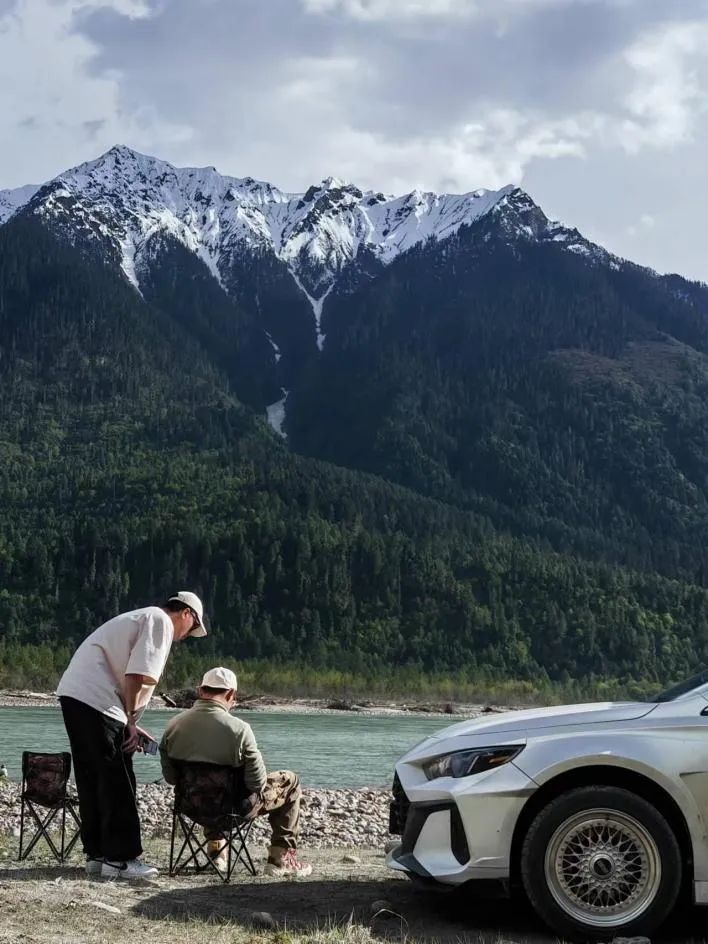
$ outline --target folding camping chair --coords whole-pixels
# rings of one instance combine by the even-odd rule
[[[253,824],[253,818],[247,818],[242,811],[246,797],[242,769],[206,763],[181,761],[176,763],[177,775],[174,797],[171,837],[169,874],[173,875],[193,869],[198,872],[210,869],[217,873],[224,883],[228,882],[236,866],[240,863],[252,875],[256,876],[256,870],[246,844]],[[207,837],[201,840],[197,834],[198,827],[222,834],[227,843],[227,866],[225,870],[206,853]],[[175,848],[180,841],[182,845],[175,856]]]
[[[78,798],[69,794],[68,783],[71,767],[71,756],[69,752],[55,753],[36,753],[25,751],[22,756],[22,778],[19,861],[25,860],[41,838],[45,840],[55,858],[62,863],[68,858],[80,835],[80,820],[77,810]],[[49,831],[51,826],[55,824],[59,816],[60,840],[58,847]],[[75,829],[67,843],[67,818],[69,827]],[[27,843],[26,831],[32,827],[35,831]]]

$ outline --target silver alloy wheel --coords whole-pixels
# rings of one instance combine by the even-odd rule
[[[655,899],[661,880],[661,860],[655,840],[640,822],[626,813],[608,809],[589,809],[573,815],[557,828],[546,849],[544,866],[547,885],[558,906],[569,916],[586,925],[596,927],[617,927],[627,924],[641,915]]]

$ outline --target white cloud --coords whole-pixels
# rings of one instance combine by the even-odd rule
[[[12,143],[12,149],[4,148],[7,168],[0,154],[3,187],[43,181],[76,162],[77,149],[86,157],[128,136],[135,142],[150,145],[177,139],[186,133],[184,128],[162,120],[150,105],[138,103],[127,113],[121,101],[119,73],[92,77],[89,70],[95,51],[91,41],[71,29],[77,12],[99,6],[111,6],[128,17],[143,16],[146,10],[140,0],[60,0],[19,0],[0,20],[0,140]]]
[[[513,110],[488,108],[472,122],[462,124],[441,135],[426,134],[424,129],[400,139],[369,131],[341,126],[322,135],[316,145],[321,156],[336,173],[366,188],[385,189],[391,192],[405,192],[417,187],[448,191],[466,191],[479,187],[496,188],[521,181],[527,166],[534,159],[552,159],[569,156],[582,156],[585,142],[592,134],[592,120],[583,125],[575,121],[549,121],[538,115],[527,115]],[[321,123],[313,116],[313,126]]]
[[[594,0],[301,0],[304,11],[313,14],[341,14],[360,21],[369,22],[442,19],[456,20],[475,16],[495,19],[503,23],[510,14],[529,11],[545,7],[559,7],[590,3]],[[636,0],[609,0],[620,8]]]
[[[443,18],[452,17],[467,17],[478,11],[478,4],[473,0],[303,0],[303,5],[306,12],[315,14],[342,13],[357,20],[370,21]]]
[[[343,56],[330,58],[312,57],[295,58],[284,64],[284,75],[279,88],[276,93],[287,108],[295,106],[331,111],[329,106],[341,100],[341,96],[346,93],[357,94],[367,80],[374,78],[374,71],[364,62],[353,56]],[[335,114],[329,116],[334,119]]]
[[[672,23],[639,38],[625,53],[625,59],[634,74],[634,85],[622,101],[630,116],[621,123],[619,131],[620,142],[629,152],[636,153],[644,147],[674,147],[691,139],[698,120],[705,113],[708,100],[706,92],[705,49],[708,42],[708,20],[690,22]]]
[[[641,215],[638,221],[626,227],[626,234],[632,238],[647,232],[653,230],[656,225],[656,220],[653,215],[645,213]]]

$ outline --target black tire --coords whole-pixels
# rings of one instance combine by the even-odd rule
[[[521,854],[521,877],[526,894],[538,915],[562,937],[581,941],[608,940],[616,936],[649,935],[667,918],[675,906],[682,884],[683,862],[677,838],[663,815],[647,801],[627,790],[610,786],[597,785],[573,789],[553,800],[536,815],[524,839]],[[604,821],[618,827],[615,837],[628,827],[636,842],[627,846],[626,838],[622,849],[601,844],[613,834],[604,831],[600,836],[593,832]],[[638,866],[637,849],[643,849],[644,857]],[[596,823],[586,832],[584,828],[593,818]],[[586,884],[578,874],[591,877]],[[616,897],[607,891],[610,884]],[[599,896],[607,896],[608,906]],[[582,855],[583,866],[576,864]],[[610,915],[613,908],[620,910]]]

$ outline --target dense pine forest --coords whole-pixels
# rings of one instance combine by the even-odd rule
[[[192,588],[204,598],[212,633],[175,653],[169,682],[183,684],[214,658],[234,660],[252,687],[455,694],[645,691],[708,663],[708,556],[703,539],[708,521],[708,335],[706,289],[632,271],[601,270],[545,250],[471,252],[463,234],[453,244],[409,253],[376,280],[332,300],[323,355],[303,360],[287,423],[292,449],[268,427],[261,408],[278,387],[253,315],[206,282],[202,264],[162,246],[140,296],[110,265],[64,242],[35,219],[19,217],[0,229],[0,686],[52,686],[75,645],[102,620],[125,608],[161,601],[173,589]]]

